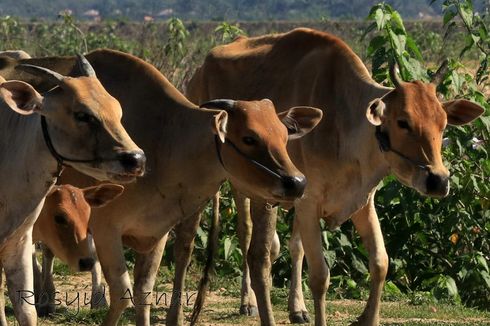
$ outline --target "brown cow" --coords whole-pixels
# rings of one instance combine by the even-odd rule
[[[300,137],[314,128],[321,118],[321,111],[313,108],[292,108],[278,118],[271,100],[246,101],[219,100],[207,103],[199,107],[190,102],[168,82],[162,74],[151,65],[131,55],[109,50],[98,50],[87,55],[103,84],[121,103],[124,109],[124,124],[147,154],[148,176],[126,187],[117,205],[110,205],[93,212],[90,224],[105,278],[109,285],[111,304],[104,325],[115,325],[124,309],[134,302],[136,310],[136,324],[149,326],[149,302],[168,232],[177,224],[185,221],[190,234],[195,233],[196,221],[200,211],[225,179],[230,179],[246,193],[273,201],[292,200],[302,195],[305,184],[304,177],[291,162],[286,150],[287,137]],[[77,74],[75,58],[65,57],[25,60],[20,63],[34,63],[67,74]],[[123,254],[123,244],[136,250],[135,277],[134,292],[132,289]],[[84,187],[94,182],[76,173],[65,173],[61,182]],[[181,293],[174,291],[173,297],[180,299]],[[181,310],[180,305],[170,309]]]
[[[294,262],[289,305],[291,322],[307,322],[308,318],[301,288],[301,262],[305,253],[309,268],[309,281],[314,300],[315,312],[315,325],[325,325],[325,296],[329,281],[329,270],[322,253],[322,240],[319,220],[323,218],[332,229],[351,218],[369,253],[369,267],[371,275],[371,289],[367,306],[357,323],[361,325],[376,325],[379,321],[379,303],[388,265],[388,260],[374,204],[374,195],[377,185],[383,177],[391,173],[401,182],[425,195],[438,197],[447,196],[449,189],[449,172],[442,162],[441,151],[442,134],[447,124],[460,125],[468,123],[482,114],[483,109],[478,105],[462,99],[440,103],[437,97],[435,85],[421,82],[402,82],[392,68],[391,77],[396,87],[391,90],[375,82],[358,56],[341,40],[329,34],[300,27],[287,33],[251,38],[242,37],[230,44],[214,48],[194,76],[188,88],[189,98],[197,103],[223,97],[251,100],[264,97],[272,99],[279,111],[294,105],[309,105],[321,108],[327,118],[308,136],[297,142],[291,142],[288,148],[295,163],[304,172],[309,181],[303,198],[295,202],[296,217],[290,247]],[[251,200],[252,217],[242,210],[239,223],[250,224],[247,220],[252,219],[254,227],[240,234],[243,253],[248,252],[248,261],[262,324],[273,325],[274,321],[269,298],[270,248],[274,222],[268,230],[254,226],[263,217],[255,213],[263,208],[262,203]],[[250,298],[244,298],[243,304],[255,305],[255,299],[250,289]],[[176,241],[178,245],[186,246],[184,242]]]
[[[131,181],[144,174],[144,154],[131,139],[121,124],[122,111],[119,103],[103,87],[89,63],[82,55],[76,60],[81,72],[77,78],[67,77],[48,69],[31,65],[21,65],[13,69],[14,58],[0,57],[0,75],[8,80],[0,83],[0,175],[2,182],[0,189],[0,259],[6,275],[9,295],[14,308],[14,313],[20,325],[35,325],[37,318],[31,295],[33,289],[32,266],[32,227],[41,209],[46,195],[60,174],[65,163],[84,173],[101,180]],[[43,90],[41,94],[28,83],[16,79],[28,79],[35,75],[39,82],[50,84],[50,88]],[[0,310],[4,305],[3,294],[0,298]],[[0,323],[7,323],[3,317]]]
[[[92,208],[102,207],[122,194],[124,187],[114,184],[102,184],[82,189],[69,185],[55,186],[46,198],[43,208],[33,228],[33,243],[41,242],[43,255],[42,264],[42,270],[37,261],[35,254],[33,252],[34,281],[34,288],[37,310],[40,317],[55,311],[54,299],[55,291],[53,279],[53,263],[54,257],[58,257],[74,271],[92,271],[92,288],[91,307],[96,307],[105,304],[100,276],[101,274],[92,237],[89,230],[89,220]]]

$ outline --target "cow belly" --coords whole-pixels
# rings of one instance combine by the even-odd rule
[[[331,230],[336,228],[349,219],[356,212],[367,204],[370,195],[375,188],[375,185],[367,185],[366,187],[350,186],[346,184],[345,187],[330,189],[325,192],[320,206],[321,218],[323,218]]]
[[[124,235],[123,234],[122,239],[124,245],[129,247],[140,253],[147,253],[154,249],[156,245],[159,241],[159,239],[155,237],[136,236],[128,235]]]

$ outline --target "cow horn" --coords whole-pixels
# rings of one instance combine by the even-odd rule
[[[398,67],[396,63],[392,63],[389,70],[390,78],[395,86],[395,87],[399,87],[403,81],[400,78],[397,71],[398,69]]]
[[[437,70],[432,76],[431,79],[431,83],[437,86],[438,85],[442,82],[448,70],[448,59],[445,59]]]
[[[228,99],[214,99],[216,100],[212,100],[200,105],[200,108],[213,108],[220,109],[226,111],[234,110],[233,109],[235,105],[236,101]]]
[[[77,54],[78,62],[80,70],[83,76],[90,77],[96,77],[96,75],[95,71],[92,66],[86,58],[81,54]]]
[[[56,72],[46,68],[28,64],[20,64],[15,67],[15,69],[18,69],[33,75],[45,77],[51,82],[57,85],[61,84],[64,78],[64,76]]]

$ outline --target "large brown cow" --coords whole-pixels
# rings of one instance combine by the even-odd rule
[[[302,195],[305,184],[305,178],[290,161],[286,149],[287,137],[299,137],[308,132],[318,123],[322,115],[320,110],[305,107],[293,108],[279,118],[271,101],[265,100],[251,102],[220,100],[205,104],[200,108],[190,102],[153,66],[131,55],[109,50],[98,50],[87,55],[103,84],[121,103],[124,109],[124,124],[147,154],[148,175],[134,184],[128,185],[118,201],[118,205],[110,205],[93,212],[90,223],[102,268],[110,289],[110,309],[104,321],[104,325],[115,325],[124,309],[134,302],[136,310],[136,324],[141,325],[150,325],[149,314],[152,290],[169,230],[177,224],[188,219],[194,220],[208,200],[215,194],[220,184],[228,178],[249,195],[253,195],[273,201],[292,200]],[[47,67],[66,74],[77,74],[77,66],[73,57],[20,60]],[[123,243],[137,251],[134,274],[135,284],[132,292],[123,252]],[[64,173],[62,182],[83,187],[93,182],[75,173],[70,174]],[[189,234],[195,234],[195,223],[188,223]],[[181,294],[174,291],[173,296],[181,298]]]
[[[25,76],[35,74],[42,81],[51,83],[51,87],[40,94],[29,84],[19,80],[2,80],[0,86],[0,176],[2,180],[2,186],[0,190],[0,259],[6,274],[9,295],[13,305],[16,318],[21,325],[36,325],[37,317],[30,294],[33,289],[32,264],[32,227],[41,209],[46,195],[60,174],[64,163],[68,162],[76,169],[98,179],[122,180],[131,181],[143,174],[145,161],[143,153],[130,138],[120,123],[122,111],[119,103],[104,89],[87,60],[81,56],[76,61],[83,73],[77,78],[66,77],[48,69],[30,65],[19,66],[15,70],[11,68],[1,69],[16,61],[10,58],[0,57],[0,76],[10,79],[9,75]],[[4,309],[3,294],[0,299],[0,309]],[[5,318],[1,318],[0,324],[6,324]]]
[[[371,275],[371,290],[367,305],[357,323],[363,325],[376,325],[379,321],[379,303],[388,265],[388,259],[374,204],[374,192],[381,179],[392,172],[400,182],[428,196],[447,196],[449,189],[449,172],[442,162],[441,151],[442,134],[447,124],[458,125],[468,123],[482,114],[483,109],[474,103],[461,99],[440,103],[437,97],[435,85],[421,82],[401,82],[393,68],[390,75],[396,87],[392,90],[375,83],[359,57],[341,40],[329,34],[301,27],[287,33],[251,38],[242,37],[230,44],[214,48],[194,76],[188,88],[188,97],[198,103],[225,96],[247,100],[265,97],[272,99],[279,111],[294,105],[309,105],[321,108],[326,118],[311,134],[299,141],[290,143],[289,150],[294,161],[309,179],[304,198],[295,202],[296,217],[290,247],[294,263],[289,305],[291,322],[306,322],[308,318],[301,288],[301,262],[305,253],[309,268],[309,283],[313,294],[315,311],[315,325],[325,325],[325,296],[329,281],[329,270],[324,260],[319,219],[324,219],[332,229],[351,218],[369,253],[369,267]],[[241,234],[242,251],[247,252],[249,242],[248,261],[262,324],[273,325],[274,321],[269,298],[270,244],[274,230],[255,229],[255,224],[262,216],[255,216],[263,204],[251,201],[252,217],[243,212],[240,219],[252,219],[254,225],[250,241],[250,230]],[[255,299],[251,293],[242,303],[254,305]],[[187,244],[176,241],[183,246]]]

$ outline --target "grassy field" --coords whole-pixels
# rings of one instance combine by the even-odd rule
[[[414,304],[414,300],[400,297],[394,301],[386,301],[382,303],[381,312],[381,325],[490,325],[490,313],[457,305],[429,302]],[[91,311],[88,305],[84,303],[84,299],[90,297],[90,274],[86,273],[69,274],[61,265],[57,264],[55,271],[59,272],[55,276],[56,290],[60,292],[58,297],[61,302],[56,314],[51,317],[39,319],[39,325],[97,325],[101,323],[105,314],[106,309]],[[238,280],[221,279],[213,282],[215,286],[214,290],[209,293],[201,318],[200,325],[259,325],[259,317],[247,317],[239,315],[238,310],[240,303],[239,295],[240,291]],[[327,299],[327,316],[329,325],[349,325],[363,310],[366,301],[341,299]],[[173,275],[166,267],[163,267],[157,282],[157,293],[153,295],[152,320],[152,325],[164,325],[167,311],[170,304],[171,284],[168,282]],[[287,288],[274,288],[271,295],[277,325],[285,325],[289,324],[287,308]],[[184,311],[186,318],[190,317],[195,296],[195,291],[189,291],[184,300]],[[134,309],[127,309],[121,321],[120,325],[134,325]],[[199,275],[193,271],[189,277],[189,288],[194,288]],[[9,322],[16,325],[11,306],[7,301],[7,313]],[[312,300],[308,298],[307,303],[309,311],[313,311]],[[222,288],[216,288],[216,284],[221,284]],[[309,297],[308,289],[305,296]]]

